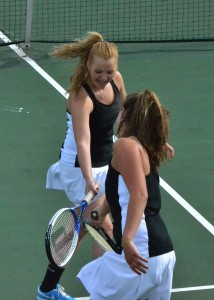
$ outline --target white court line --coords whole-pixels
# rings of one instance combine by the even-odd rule
[[[14,44],[8,46],[19,56],[30,65],[32,66],[34,70],[35,70],[44,78],[61,94],[66,98],[67,98],[67,94],[65,90],[51,77],[33,60],[18,46]],[[4,35],[2,31],[0,31],[0,39],[1,39],[6,43],[10,43],[12,42],[8,37]]]
[[[182,288],[172,289],[172,293],[181,292],[185,292],[196,291],[205,290],[214,289],[214,285],[210,285],[206,286],[202,286],[192,287]],[[75,300],[90,300],[90,298],[88,297],[82,297],[78,298],[75,298]]]
[[[163,188],[184,208],[202,225],[213,235],[214,235],[214,226],[213,226],[199,213],[185,200],[172,188],[161,178],[160,179],[160,185]]]
[[[205,290],[214,289],[214,285],[209,285],[207,286],[200,286],[194,287],[182,288],[172,289],[172,292],[183,292],[194,291]]]
[[[160,186],[168,192],[180,205],[184,208],[202,225],[213,235],[214,235],[214,227],[185,200],[172,188],[161,178],[160,179]],[[36,62],[26,55],[26,54],[21,48],[16,45],[9,45],[10,48],[17,53],[18,57],[19,56],[35,69],[38,73],[50,83],[59,93],[63,95],[63,97],[67,98],[67,95],[65,90],[51,77],[40,67],[38,66]],[[214,288],[213,284],[209,286],[204,286],[194,287],[184,288],[172,289],[172,293],[173,292],[194,291],[195,290],[214,289]],[[0,37],[5,43],[9,43],[12,41],[6,37],[0,30]],[[75,298],[78,300],[89,300],[88,296],[81,298]]]
[[[161,178],[160,179],[160,186],[164,189],[184,208],[202,225],[213,235],[214,235],[214,226],[212,225],[199,213],[185,200],[172,188]],[[64,97],[67,98],[67,94],[65,90],[48,74],[32,59],[18,46],[16,45],[9,45],[10,48],[19,56],[24,60],[45,79]],[[5,43],[9,43],[12,41],[0,31],[0,37]]]

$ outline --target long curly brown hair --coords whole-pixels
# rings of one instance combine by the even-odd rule
[[[82,39],[75,39],[74,43],[64,45],[60,47],[56,48],[50,53],[53,57],[58,58],[74,58],[79,57],[79,61],[76,67],[74,74],[70,77],[70,81],[71,85],[68,89],[68,92],[78,91],[82,85],[83,81],[87,80],[88,74],[87,63],[88,59],[92,63],[94,56],[97,56],[106,59],[115,57],[118,61],[118,50],[115,44],[108,42],[104,41],[102,35],[97,32],[88,32],[87,36]]]
[[[167,159],[167,151],[165,145],[168,139],[169,131],[169,113],[167,109],[163,106],[162,106],[158,97],[152,90],[148,89],[144,92],[138,92],[128,95],[125,101],[123,106],[126,113],[125,118],[121,121],[126,123],[125,130],[123,131],[122,136],[125,137],[133,136],[137,138],[147,151],[149,158],[152,171],[157,172],[161,162]]]

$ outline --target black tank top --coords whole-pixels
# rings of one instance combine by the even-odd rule
[[[146,207],[144,212],[148,235],[149,257],[152,257],[167,253],[173,250],[173,245],[167,229],[163,220],[160,215],[161,205],[161,196],[159,186],[159,175],[155,173],[151,173],[146,176],[146,181],[148,193],[148,198]],[[116,241],[119,246],[121,244],[122,236],[122,232],[121,223],[122,219],[121,212],[121,207],[119,201],[118,187],[119,181],[119,174],[109,163],[109,169],[108,171],[105,185],[106,197],[110,207],[113,220],[113,234]]]
[[[112,155],[113,137],[113,127],[117,117],[121,108],[121,104],[120,95],[119,91],[114,81],[111,81],[112,89],[113,87],[114,97],[113,101],[110,105],[106,105],[98,101],[95,96],[88,84],[84,81],[83,86],[91,99],[93,103],[93,110],[90,115],[89,123],[91,136],[91,145],[90,149],[91,151],[91,155],[92,167],[101,167],[107,165]],[[76,162],[76,166],[78,166],[78,162]]]

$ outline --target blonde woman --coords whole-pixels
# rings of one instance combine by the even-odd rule
[[[92,204],[88,206],[85,215],[86,218],[95,207],[101,205],[104,199],[105,186],[105,182],[109,161],[112,155],[113,135],[113,127],[126,95],[123,79],[118,69],[118,51],[115,44],[104,41],[102,35],[96,32],[90,32],[85,38],[76,40],[74,43],[66,45],[56,49],[52,53],[53,57],[70,59],[79,58],[75,71],[71,79],[71,84],[68,90],[69,94],[67,105],[67,131],[64,143],[61,149],[60,160],[49,168],[47,176],[46,188],[59,189],[64,190],[69,200],[75,205],[80,204],[85,195],[89,190],[93,190],[97,194]],[[38,287],[37,300],[48,299],[62,300],[65,299],[69,300],[74,299],[65,293],[63,288],[59,284],[60,279],[65,269],[55,267],[49,264],[42,284]],[[102,226],[112,235],[112,226],[109,216],[106,216]],[[93,254],[95,258],[103,254],[98,246],[93,246]],[[98,180],[102,185],[98,191],[95,184]],[[85,233],[81,230],[79,238],[79,244]]]

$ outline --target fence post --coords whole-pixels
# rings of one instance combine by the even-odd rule
[[[32,27],[33,9],[33,4],[34,0],[27,0],[27,4],[26,19],[25,37],[25,42],[24,46],[27,48],[31,47],[30,46],[31,37]]]

